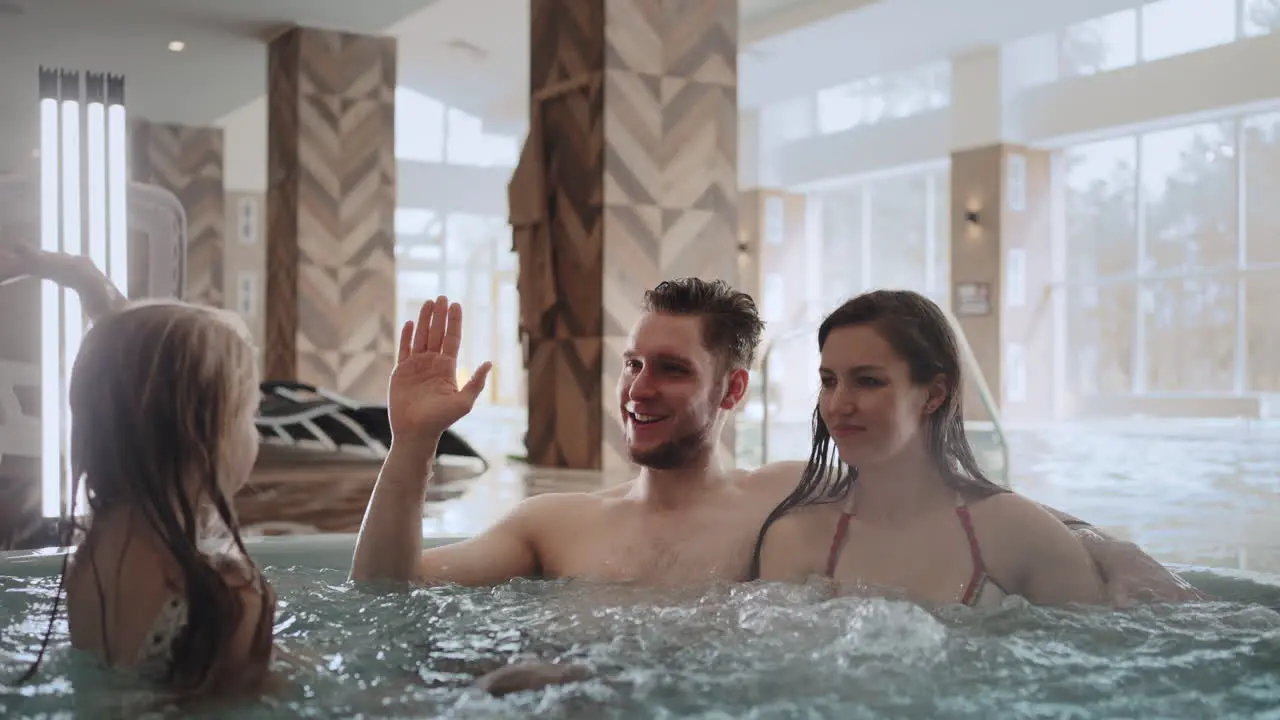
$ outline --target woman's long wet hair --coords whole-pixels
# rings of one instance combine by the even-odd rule
[[[979,466],[965,433],[963,418],[960,352],[956,337],[944,313],[934,302],[916,292],[901,290],[877,290],[860,295],[846,302],[825,318],[818,329],[818,346],[820,352],[833,330],[853,326],[872,326],[888,343],[895,353],[908,363],[912,382],[920,385],[932,382],[940,375],[946,379],[946,393],[941,405],[927,416],[924,429],[929,454],[946,484],[967,497],[985,497],[1008,491],[987,478]],[[813,434],[811,452],[799,483],[792,493],[779,503],[762,524],[754,549],[750,577],[759,578],[761,553],[766,534],[773,523],[792,510],[804,506],[844,500],[851,491],[858,473],[840,460],[819,409],[815,407],[812,424]]]
[[[258,403],[254,349],[237,319],[223,311],[176,302],[139,304],[98,321],[85,336],[74,366],[69,389],[71,416],[70,466],[74,499],[83,481],[90,519],[115,508],[129,507],[142,515],[181,571],[175,580],[188,608],[188,622],[174,643],[165,687],[182,694],[216,690],[215,670],[241,621],[243,610],[236,587],[226,582],[226,562],[204,551],[211,538],[226,540],[225,549],[234,548],[243,562],[247,582],[255,582],[264,596],[251,656],[265,665],[271,653],[274,609],[270,591],[244,547],[226,491],[237,480],[230,476],[235,440]],[[106,602],[97,561],[88,547],[82,560],[89,564],[99,595],[104,650],[108,666],[113,664],[107,630]],[[93,528],[68,525],[64,544],[70,546],[77,530],[91,543]],[[66,563],[55,600],[50,632],[66,578]],[[33,676],[41,661],[39,656],[23,680]]]

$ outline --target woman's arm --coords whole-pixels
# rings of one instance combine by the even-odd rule
[[[1109,601],[1118,607],[1126,607],[1135,602],[1187,602],[1208,600],[1207,596],[1170,571],[1135,544],[1112,537],[1083,520],[1050,507],[1042,505],[1040,507],[1070,529],[1085,549],[1101,574],[1105,585],[1105,593]]]
[[[974,504],[975,524],[991,575],[1003,587],[1038,605],[1060,605],[1077,603],[1098,604],[1103,602],[1103,583],[1088,553],[1066,526],[1036,504],[1014,493],[1005,493]]]

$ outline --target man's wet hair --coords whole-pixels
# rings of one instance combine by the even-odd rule
[[[748,294],[736,290],[722,280],[706,280],[694,277],[688,277],[663,282],[645,293],[642,309],[647,312],[701,317],[703,340],[707,349],[730,368],[749,368],[754,361],[764,328],[755,302]]]

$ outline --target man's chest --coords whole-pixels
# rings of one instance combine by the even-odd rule
[[[624,518],[611,522],[602,522],[576,538],[561,534],[547,549],[544,558],[544,570],[548,576],[565,577],[604,582],[626,582],[665,586],[691,585],[712,582],[737,582],[746,578],[757,529],[753,524],[716,517],[700,518],[695,516],[685,521],[655,522]]]

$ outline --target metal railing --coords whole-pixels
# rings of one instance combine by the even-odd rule
[[[981,370],[972,347],[957,318],[949,311],[943,310],[957,338],[962,368],[967,370],[966,380],[973,383],[989,419],[990,430],[996,439],[1000,456],[1000,476],[997,481],[1004,486],[1009,486],[1009,445],[992,392]],[[779,345],[799,337],[812,336],[817,332],[815,328],[806,326],[792,329],[766,340],[760,363],[761,388],[760,453],[760,465],[769,462],[770,449],[771,387],[770,367],[773,354]],[[976,429],[988,423],[970,423],[965,425]]]
[[[805,326],[789,330],[765,341],[765,349],[761,357],[760,373],[761,377],[761,404],[762,408],[760,436],[761,458],[761,465],[769,462],[769,424],[771,412],[770,391],[770,368],[772,355],[778,344],[784,341],[808,335],[816,335],[816,329]]]

